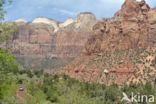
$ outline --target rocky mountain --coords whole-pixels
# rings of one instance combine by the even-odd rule
[[[95,82],[105,84],[110,84],[114,83],[121,84],[127,83],[128,84],[131,82],[140,83],[140,82],[144,83],[148,81],[154,83],[156,83],[156,54],[156,8],[151,8],[146,4],[144,0],[140,2],[133,0],[125,0],[125,2],[122,6],[121,10],[120,10],[111,18],[105,18],[93,26],[93,34],[89,38],[85,46],[85,51],[71,63],[57,73],[64,73],[68,75],[81,81],[91,82]]]
[[[93,14],[89,13],[81,13],[74,19],[70,18],[66,20],[66,21],[62,23],[48,18],[42,17],[41,17],[34,19],[31,23],[24,20],[25,19],[20,19],[16,21],[15,21],[17,25],[18,29],[18,33],[13,35],[12,39],[6,42],[7,47],[11,48],[11,49],[16,56],[23,57],[35,57],[44,58],[63,57],[74,57],[80,54],[80,53],[84,47],[85,42],[86,42],[89,35],[91,35],[92,28],[97,22],[96,18]]]
[[[135,49],[142,48],[146,47],[150,45],[154,45],[156,42],[156,37],[155,33],[156,29],[156,14],[155,9],[151,9],[145,2],[144,0],[140,1],[142,2],[138,2],[135,0],[126,0],[126,1],[123,5],[120,11],[117,12],[113,18],[105,18],[100,22],[99,22],[93,27],[94,33],[89,39],[86,46],[86,52],[87,54],[99,52],[102,50],[118,50]]]
[[[84,44],[85,44],[88,38],[92,33],[92,27],[97,23],[97,19],[96,18],[92,13],[85,12],[77,15],[77,16],[74,20],[73,18],[69,18],[64,22],[59,22],[48,18],[42,17],[37,18],[35,19],[31,22],[27,22],[27,21],[23,19],[19,19],[15,21],[16,24],[18,29],[18,33],[14,33],[11,39],[9,40],[5,43],[1,44],[3,47],[7,47],[11,49],[11,50],[16,56],[18,62],[26,69],[49,69],[58,68],[65,65],[66,64],[81,53],[84,48]]]

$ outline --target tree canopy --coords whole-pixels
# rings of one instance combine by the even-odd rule
[[[10,23],[5,23],[3,22],[4,18],[4,15],[6,12],[3,8],[6,6],[10,5],[11,1],[12,0],[0,0],[0,69],[1,73],[5,71],[14,71],[18,69],[18,67],[15,63],[14,55],[12,55],[10,51],[8,51],[10,50],[4,47],[2,47],[2,43],[8,40],[11,35],[12,34],[18,30],[15,29],[15,25],[14,23],[8,24]]]

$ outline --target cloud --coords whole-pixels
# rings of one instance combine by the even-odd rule
[[[8,12],[8,13],[5,18],[6,21],[11,20],[15,20],[19,18],[23,18],[27,20],[27,21],[31,21],[35,18],[41,16],[42,16],[50,18],[61,21],[65,21],[68,17],[72,17],[75,18],[78,13],[83,12],[91,12],[96,15],[97,18],[100,19],[104,17],[112,17],[116,11],[117,12],[121,7],[121,6],[124,2],[124,0],[30,0],[32,1],[24,0],[13,0],[12,6],[5,8]],[[156,5],[156,0],[146,0],[148,4],[150,4],[151,7],[155,7]]]
[[[75,16],[77,14],[75,12],[66,10],[60,9],[59,12],[63,14],[71,16]]]

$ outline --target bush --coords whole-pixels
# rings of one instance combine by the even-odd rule
[[[31,78],[33,77],[33,75],[31,71],[29,70],[26,71],[28,77]]]

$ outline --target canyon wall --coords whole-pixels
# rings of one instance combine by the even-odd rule
[[[70,18],[66,20],[66,21],[62,23],[48,18],[42,17],[37,18],[32,21],[33,22],[28,22],[23,19],[18,19],[20,20],[15,21],[18,28],[18,33],[13,34],[12,38],[9,40],[4,44],[3,45],[8,47],[11,48],[12,52],[18,57],[45,58],[56,58],[71,57],[75,57],[80,54],[84,47],[85,41],[86,43],[88,36],[92,35],[92,28],[97,22],[96,18],[93,14],[85,12],[87,13],[81,13],[74,19]]]

